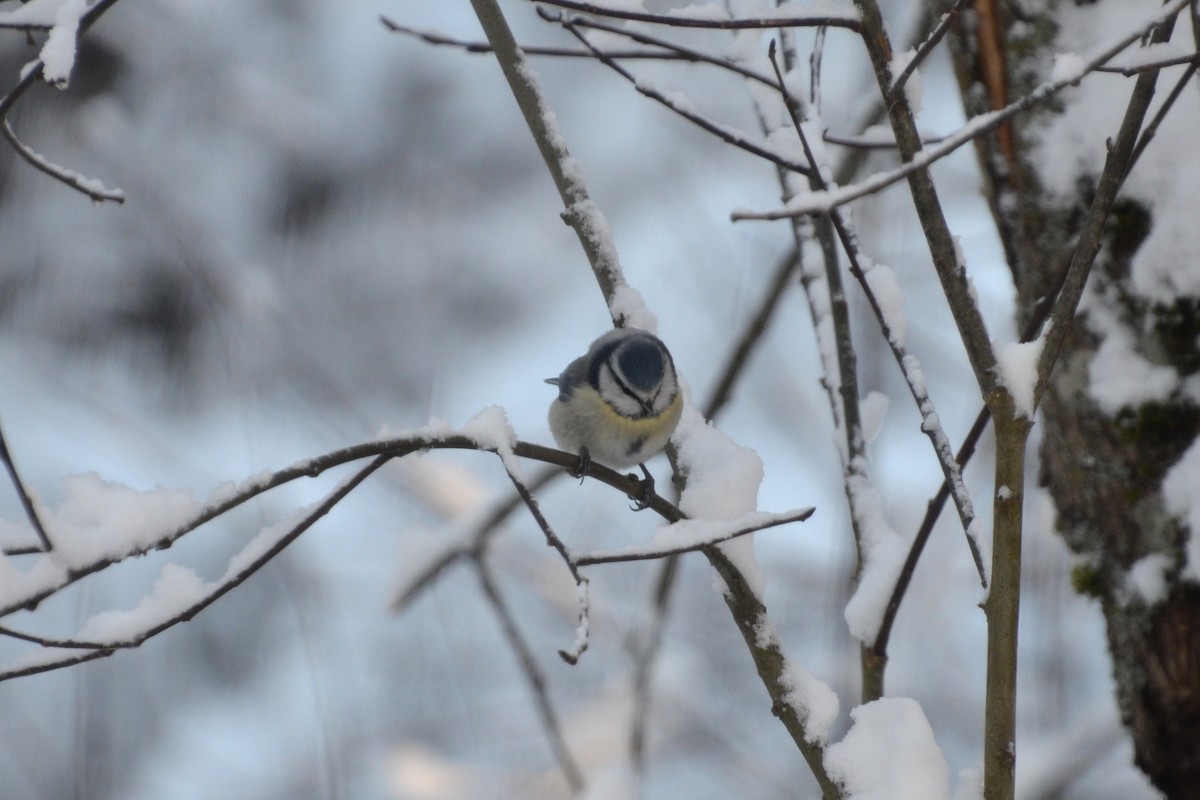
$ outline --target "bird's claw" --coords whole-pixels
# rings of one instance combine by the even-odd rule
[[[655,480],[643,464],[638,464],[644,475],[644,480],[639,481],[639,488],[637,496],[630,496],[633,501],[630,507],[635,512],[643,510],[650,506],[655,496]],[[637,480],[637,475],[629,472],[628,476],[630,479]]]
[[[580,447],[578,454],[578,464],[576,470],[571,472],[572,476],[578,478],[581,484],[590,473],[592,461],[589,451],[586,447]]]

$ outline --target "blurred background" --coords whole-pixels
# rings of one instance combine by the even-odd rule
[[[544,413],[554,391],[543,384],[610,324],[606,308],[495,60],[389,33],[379,16],[475,41],[482,36],[467,3],[146,0],[117,4],[84,39],[69,90],[35,86],[9,116],[20,138],[52,160],[126,191],[125,205],[96,205],[0,151],[0,416],[26,482],[50,505],[62,498],[61,478],[90,470],[139,488],[188,488],[203,498],[214,486],[438,417],[458,426],[488,405],[502,405],[521,439],[550,444]],[[567,796],[521,671],[470,568],[451,568],[400,616],[387,610],[398,589],[511,489],[494,458],[433,453],[386,468],[255,577],[190,622],[106,661],[0,684],[0,784],[4,798],[549,798]],[[774,208],[780,194],[773,168],[677,119],[591,60],[534,61],[592,197],[610,220],[628,280],[643,293],[696,400],[706,398],[791,240],[786,223],[730,223],[733,208]],[[840,694],[840,736],[858,691],[858,653],[842,618],[854,564],[840,470],[806,302],[793,286],[717,424],[765,461],[760,509],[818,508],[810,522],[757,535],[757,555],[768,577],[766,601],[790,655]],[[779,723],[701,557],[682,558],[655,680],[643,797],[817,797],[815,785]],[[1131,749],[1116,717],[1101,612],[1069,587],[1070,558],[1054,534],[1050,503],[1034,491],[1029,502],[1019,706],[1021,796],[1134,800],[1157,797],[1131,763]],[[491,558],[596,797],[627,768],[632,642],[651,620],[656,565],[594,567],[591,648],[574,668],[555,654],[574,638],[574,587],[530,518],[515,514],[495,540]],[[921,702],[954,774],[980,766],[984,625],[971,561],[953,513],[937,528],[893,632],[887,692]],[[910,337],[952,440],[961,440],[980,404],[903,186],[856,205],[853,215],[871,257],[894,268],[906,290]],[[210,580],[259,528],[320,497],[327,480],[294,484],[158,553],[95,576],[6,624],[66,637],[98,610],[133,607],[168,561],[188,564]],[[862,386],[893,399],[872,462],[893,528],[910,538],[941,478],[895,366],[855,295]],[[966,149],[934,170],[995,337],[1012,340],[1011,286],[982,201],[973,156]],[[562,479],[540,493],[548,517],[572,547],[611,548],[646,540],[656,524],[611,491]],[[741,130],[756,131],[753,104],[743,83],[710,69],[636,62],[640,77],[686,93],[703,113]],[[849,134],[875,89],[861,50],[849,35],[829,32],[822,107],[827,128]],[[925,128],[945,134],[963,119],[947,58],[940,53],[922,69]],[[504,4],[521,42],[569,46],[574,41],[517,2]],[[11,83],[38,50],[19,32],[0,38],[0,71]],[[966,474],[980,507],[990,490],[988,441]],[[903,42],[919,24],[909,3],[887,3],[894,35]],[[17,498],[0,489],[0,518],[23,519]],[[694,44],[726,53],[728,35],[694,34]],[[9,662],[28,648],[5,640],[0,652]],[[892,163],[883,153],[868,160],[864,175]],[[650,465],[665,480],[665,458]]]

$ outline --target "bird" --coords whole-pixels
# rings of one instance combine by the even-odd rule
[[[640,496],[634,500],[634,511],[647,507],[653,494],[654,480],[643,463],[666,446],[681,417],[683,404],[672,356],[661,340],[647,331],[633,328],[615,328],[593,341],[584,355],[572,361],[558,377],[545,380],[558,387],[558,396],[550,405],[548,419],[553,437],[561,449],[579,453],[579,466],[576,476],[582,479],[587,475],[593,459],[616,470],[638,465],[645,476]]]

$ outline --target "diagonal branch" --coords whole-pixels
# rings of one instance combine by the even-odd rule
[[[0,459],[3,463],[28,519],[35,532],[40,543],[40,548],[32,550],[24,549],[17,551],[6,550],[3,555],[14,555],[35,552],[50,552],[53,547],[42,521],[30,496],[17,470],[8,447],[2,428],[0,428]]]
[[[1073,320],[1091,268],[1102,245],[1104,228],[1109,214],[1132,163],[1142,125],[1155,92],[1158,70],[1140,74],[1136,81],[1123,119],[1116,137],[1111,142],[1088,215],[1077,241],[1061,291],[1052,309],[1037,364],[1037,376],[1034,391],[1035,409],[1048,384],[1049,377]],[[1175,15],[1167,15],[1154,30],[1150,43],[1162,43],[1169,39],[1174,26]],[[1179,12],[1186,3],[1175,3],[1175,14]]]
[[[953,488],[952,494],[964,529],[971,554],[983,586],[988,586],[987,570],[983,561],[980,540],[982,532],[969,492],[962,478],[961,470],[928,391],[918,360],[905,347],[901,335],[895,328],[892,317],[897,311],[883,308],[863,268],[863,259],[857,237],[840,210],[834,209],[829,216],[849,261],[849,269],[860,285],[899,367],[922,418],[921,429],[930,439],[946,480]],[[768,55],[775,70],[778,83],[777,88],[783,98],[804,151],[813,171],[813,179],[821,190],[828,187],[796,111],[796,104],[787,89],[775,53],[774,39]]]
[[[495,613],[510,647],[516,655],[531,691],[541,720],[552,750],[565,776],[573,794],[580,794],[585,784],[582,771],[567,745],[558,716],[548,694],[545,677],[538,665],[531,648],[521,632],[511,611],[504,599],[484,559],[476,557],[474,562],[481,589]]]
[[[548,21],[558,22],[591,50],[596,59],[616,72],[633,85],[639,93],[659,103],[678,115],[725,142],[748,152],[789,171],[808,175],[808,168],[756,144],[748,140],[738,132],[712,121],[664,94],[655,88],[639,80],[628,70],[603,51],[595,47],[579,30],[575,22],[564,17],[557,19],[547,17]]]

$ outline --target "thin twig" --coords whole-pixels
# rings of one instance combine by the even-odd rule
[[[19,552],[15,550],[5,550],[4,555],[26,554],[32,552],[50,552],[53,547],[39,514],[20,476],[8,447],[2,428],[0,426],[0,460],[4,465],[28,519],[40,543],[40,548],[32,550],[22,548]]]
[[[1131,156],[1128,169],[1131,171],[1145,149],[1153,139],[1158,129],[1190,80],[1200,68],[1196,63],[1192,63],[1181,75],[1156,113],[1142,131]]]
[[[634,648],[633,685],[633,717],[630,733],[630,755],[635,775],[640,776],[644,770],[646,750],[646,733],[649,723],[653,669],[661,646],[680,560],[676,555],[664,559],[656,582],[650,624]]]
[[[641,94],[659,103],[673,112],[727,143],[788,170],[800,174],[808,174],[807,168],[748,140],[738,132],[723,126],[683,106],[656,89],[640,81],[628,70],[592,44],[588,38],[581,33],[574,21],[566,17],[544,17],[549,21],[558,22],[584,45],[590,49],[597,59],[624,78]]]
[[[875,656],[881,658],[886,656],[891,631],[900,606],[910,583],[919,559],[950,494],[950,484],[944,481],[928,504],[926,512],[910,546],[906,559],[894,586],[871,649]],[[1032,342],[1038,335],[1065,281],[1068,265],[1064,264],[1048,294],[1037,303],[1020,337],[1022,343]],[[957,452],[955,461],[965,470],[990,420],[990,411],[985,403],[981,408]]]
[[[938,23],[930,34],[918,47],[913,57],[896,77],[886,96],[889,101],[900,93],[911,76],[940,42],[956,19],[961,10],[969,0],[955,0],[954,4],[941,16]]]
[[[380,21],[389,31],[414,37],[428,44],[439,46],[450,46],[471,54],[491,54],[495,51],[488,42],[469,41],[447,36],[442,34],[410,27],[397,22],[381,14]],[[522,45],[522,50],[526,55],[548,57],[594,59],[594,55],[586,49]],[[611,57],[632,60],[678,60],[689,61],[693,60],[677,53],[654,50],[620,50],[608,52]]]
[[[734,387],[748,366],[750,354],[761,340],[774,313],[799,266],[798,248],[793,247],[778,262],[770,282],[756,312],[746,325],[702,408],[705,419],[713,420],[730,399]]]
[[[506,463],[506,473],[517,491],[522,501],[528,509],[546,538],[547,544],[558,552],[575,582],[579,604],[577,632],[576,640],[571,647],[559,650],[559,654],[567,664],[576,664],[588,645],[589,616],[588,593],[588,580],[579,570],[580,564],[550,525],[548,521],[542,513],[536,500],[520,478],[509,470]]]
[[[404,612],[419,594],[434,583],[446,569],[463,558],[482,558],[492,538],[506,519],[524,503],[519,493],[513,493],[494,506],[490,513],[472,527],[469,535],[458,537],[459,544],[449,548],[430,562],[398,592],[391,604],[391,610],[396,613]],[[526,484],[530,492],[535,492],[557,477],[567,474],[562,469],[549,467],[540,471]]]
[[[915,356],[908,352],[892,327],[871,286],[864,271],[857,236],[839,210],[835,209],[829,215],[848,258],[850,271],[859,283],[907,384],[922,418],[921,429],[930,439],[945,478],[954,488],[952,495],[962,523],[971,555],[983,586],[989,585],[979,543],[976,539],[978,523],[972,500],[961,475],[961,470],[947,436],[940,423],[936,409],[927,389]],[[784,100],[806,156],[812,166],[813,179],[821,190],[827,185],[795,109],[796,105],[785,85],[772,40],[768,55],[778,79],[777,88]]]
[[[1102,66],[1097,68],[1096,72],[1119,74],[1129,78],[1141,73],[1153,70],[1157,71],[1168,67],[1186,64],[1195,66],[1200,56],[1193,54],[1172,57],[1152,62],[1148,62],[1126,67],[1114,66]]]
[[[656,560],[703,550],[736,538],[774,527],[806,520],[814,513],[815,509],[810,507],[792,513],[781,515],[758,524],[741,527],[715,535],[700,541],[666,547],[644,547],[621,552],[597,553],[573,557],[573,563],[579,567],[602,564],[621,563],[649,560]]]
[[[572,0],[533,0],[538,3],[592,15],[634,21],[660,24],[664,26],[732,30],[807,27],[838,27],[857,32],[859,28],[859,21],[856,15],[768,16],[769,17],[715,19],[700,17],[691,17],[681,14],[659,14],[607,7],[591,3]]]
[[[769,86],[771,81],[767,76],[727,58],[712,56],[703,52],[631,28],[607,24],[584,17],[572,17],[571,22],[581,28],[596,30],[625,37],[637,43],[660,48],[674,54],[678,60],[699,63],[704,63],[730,71],[750,80]],[[606,55],[615,58],[622,58],[619,51],[605,50]],[[542,18],[557,22],[559,18],[549,17],[543,13]],[[589,49],[588,56],[595,58],[594,53]]]
[[[108,189],[94,179],[87,178],[74,171],[53,163],[20,141],[13,130],[7,119],[0,119],[0,132],[23,160],[35,169],[98,202],[114,202],[121,204],[125,202],[124,192],[119,189]]]
[[[570,786],[572,794],[579,794],[585,786],[583,775],[566,742],[558,716],[549,697],[544,676],[510,609],[504,600],[484,559],[477,557],[473,559],[481,589],[495,613],[510,647],[516,655],[531,691],[550,746]]]

